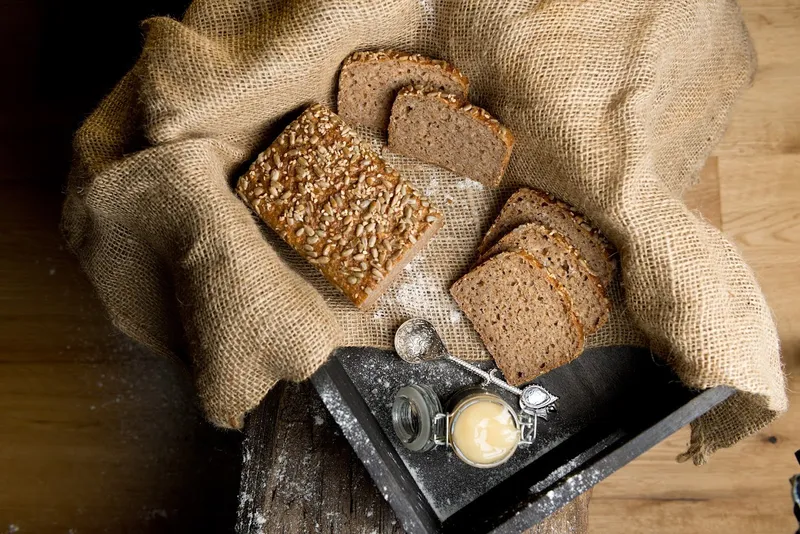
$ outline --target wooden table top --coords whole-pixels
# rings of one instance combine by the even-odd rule
[[[218,431],[202,421],[187,371],[179,363],[154,356],[114,331],[73,257],[65,250],[57,228],[71,132],[131,62],[141,42],[138,20],[155,13],[178,13],[185,2],[108,4],[83,1],[54,5],[12,0],[0,18],[0,67],[7,75],[0,87],[0,532],[74,533],[127,532],[224,532],[233,530],[239,482],[241,433]],[[800,259],[800,99],[796,88],[800,85],[800,10],[791,0],[747,0],[742,7],[760,56],[760,70],[755,84],[738,105],[727,136],[706,169],[704,185],[695,196],[701,210],[735,240],[755,270],[778,319],[788,371],[796,370],[800,359],[800,279],[796,272]],[[685,429],[599,485],[592,498],[590,532],[720,533],[789,532],[796,528],[788,493],[788,476],[800,471],[792,455],[800,440],[796,407],[790,414],[741,444],[717,454],[703,469],[673,462],[689,437]],[[791,402],[798,401],[799,380],[791,378]]]

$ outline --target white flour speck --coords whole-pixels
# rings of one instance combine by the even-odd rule
[[[56,273],[56,269],[54,268],[50,268],[49,271],[49,275],[52,276]]]
[[[424,192],[426,196],[431,197],[437,193],[439,189],[439,183],[436,178],[432,178],[429,182],[427,187],[425,187]]]
[[[315,415],[314,418],[314,423],[316,426],[320,426],[324,424],[324,420],[321,416]]]
[[[8,529],[8,533],[11,534],[15,533],[19,531],[19,527],[17,525],[13,524],[9,524]]]
[[[468,190],[470,189],[480,191],[484,190],[484,185],[479,182],[475,181],[471,179],[466,178],[456,183],[456,187],[460,190]]]
[[[458,324],[462,322],[462,313],[458,310],[451,310],[450,313],[450,322],[453,324]]]

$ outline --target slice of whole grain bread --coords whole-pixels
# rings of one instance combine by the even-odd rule
[[[444,61],[432,59],[423,56],[389,50],[387,51],[357,52],[348,57],[343,63],[339,79],[338,106],[338,114],[352,125],[360,125],[378,129],[387,129],[391,108],[398,90],[405,86],[416,85],[466,97],[468,90],[468,79],[455,67]]]
[[[616,266],[614,259],[615,252],[607,240],[570,206],[543,192],[532,189],[522,188],[513,194],[505,204],[479,246],[478,252],[481,256],[504,235],[518,226],[529,223],[539,223],[557,231],[579,252],[591,270],[601,281],[604,287],[608,287]]]
[[[518,227],[506,234],[482,256],[481,261],[501,252],[520,250],[527,252],[549,270],[563,286],[571,298],[574,310],[587,335],[596,332],[608,319],[610,305],[601,282],[591,271],[586,263],[564,237],[554,230],[536,223],[529,223]]]
[[[576,358],[582,352],[584,341],[583,329],[574,312],[568,296],[554,276],[529,254],[523,251],[498,253],[459,279],[451,288],[451,294],[469,319],[510,384],[521,385]]]
[[[449,169],[459,175],[468,177],[490,187],[499,185],[509,161],[514,141],[512,133],[484,110],[470,104],[461,97],[420,88],[407,87],[399,91],[393,105],[389,126],[388,147],[391,151],[408,156]]]

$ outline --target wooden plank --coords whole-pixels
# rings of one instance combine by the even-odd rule
[[[745,258],[754,270],[776,318],[781,338],[783,358],[790,371],[800,366],[800,268],[800,155],[720,158],[720,177],[722,185],[723,225],[725,231],[737,244]]]
[[[242,533],[343,533],[400,533],[401,528],[392,511],[371,480],[309,382],[282,386],[248,418],[240,502],[249,504],[240,508],[238,531]]]
[[[742,0],[740,3],[746,24],[753,40],[758,59],[758,69],[753,86],[747,90],[735,106],[731,122],[723,141],[715,152],[721,156],[787,154],[800,152],[800,99],[797,95],[800,84],[800,57],[794,51],[800,50],[800,5],[791,0]]]
[[[773,425],[731,448],[718,451],[707,465],[700,467],[675,462],[676,456],[685,450],[689,435],[687,427],[595,487],[592,499],[590,533],[638,534],[644,532],[655,534],[687,534],[701,532],[709,534],[794,532],[798,527],[792,512],[788,478],[800,470],[793,456],[798,440],[797,415],[796,411],[776,421]],[[790,406],[800,402],[800,379],[794,378],[790,384]]]
[[[57,225],[61,199],[60,191],[39,188],[29,183],[8,181],[0,184],[0,312],[0,533],[14,525],[22,532],[88,534],[106,532],[227,531],[234,522],[239,471],[239,433],[219,432],[203,421],[188,370],[174,361],[156,356],[115,332],[72,256],[62,247]]]
[[[539,524],[525,531],[525,534],[579,534],[588,532],[589,524],[589,506],[591,498],[592,490],[589,490],[581,495],[566,506],[562,508]]]
[[[698,183],[685,193],[684,200],[690,209],[700,212],[705,219],[718,228],[722,228],[722,221],[720,197],[720,186],[718,170],[718,157],[710,157],[701,172]]]

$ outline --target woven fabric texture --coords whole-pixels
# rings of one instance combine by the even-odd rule
[[[452,351],[466,358],[487,357],[480,342],[447,293],[447,287],[471,266],[480,238],[513,188],[525,185],[547,190],[581,210],[618,247],[621,275],[612,289],[615,310],[607,326],[588,340],[588,345],[638,344],[648,346],[667,361],[690,388],[732,385],[739,393],[694,424],[688,457],[701,464],[716,448],[730,445],[768,423],[788,408],[775,323],[753,274],[727,239],[680,200],[721,135],[734,100],[750,83],[756,60],[736,3],[729,0],[596,0],[589,2],[566,0],[394,0],[379,2],[368,0],[195,0],[181,21],[159,17],[144,21],[145,44],[139,61],[79,129],[63,217],[63,231],[115,323],[125,333],[164,354],[188,354],[207,417],[218,425],[237,428],[278,379],[306,379],[337,345],[390,346],[394,328],[404,319],[421,315],[435,322]],[[360,132],[445,212],[446,225],[371,312],[360,312],[257,221],[230,188],[246,165],[306,105],[316,102],[334,103],[338,66],[354,50],[393,48],[449,60],[471,78],[470,98],[510,127],[517,140],[503,187],[494,191],[440,169],[385,152],[383,133]]]

